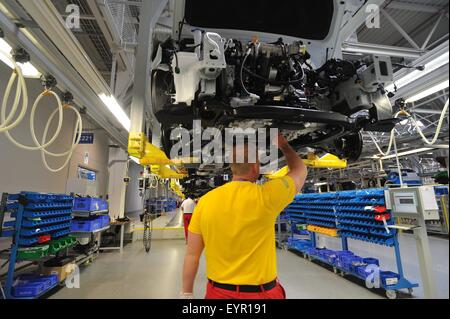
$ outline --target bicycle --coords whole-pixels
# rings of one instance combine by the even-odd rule
[[[143,244],[145,249],[147,253],[151,250],[151,241],[152,237],[153,225],[152,217],[148,210],[149,209],[145,209],[143,217],[144,230],[143,239]]]

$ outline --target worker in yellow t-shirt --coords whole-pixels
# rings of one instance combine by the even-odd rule
[[[285,292],[277,279],[275,233],[274,224],[278,215],[293,199],[303,186],[307,175],[307,169],[305,165],[283,136],[279,135],[275,142],[285,156],[290,172],[284,177],[272,180],[262,185],[255,184],[260,174],[260,162],[249,163],[249,145],[234,148],[232,166],[233,177],[232,181],[210,192],[201,198],[194,212],[189,228],[188,244],[184,264],[183,277],[182,298],[193,298],[193,288],[201,254],[205,250],[208,283],[206,299],[285,299]]]

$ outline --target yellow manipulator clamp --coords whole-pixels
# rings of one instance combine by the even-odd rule
[[[128,151],[129,155],[135,157],[139,159],[143,158],[145,154],[145,147],[147,138],[146,137],[145,133],[130,133],[129,136]]]

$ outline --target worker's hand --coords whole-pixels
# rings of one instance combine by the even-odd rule
[[[280,133],[274,138],[275,139],[271,142],[279,148],[282,149],[287,146],[289,145],[289,144],[286,138]]]
[[[195,297],[193,293],[185,293],[181,292],[180,295],[179,299],[195,299]]]

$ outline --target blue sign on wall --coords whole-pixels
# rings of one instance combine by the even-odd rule
[[[80,144],[94,144],[94,133],[82,133],[81,136],[79,145]]]

